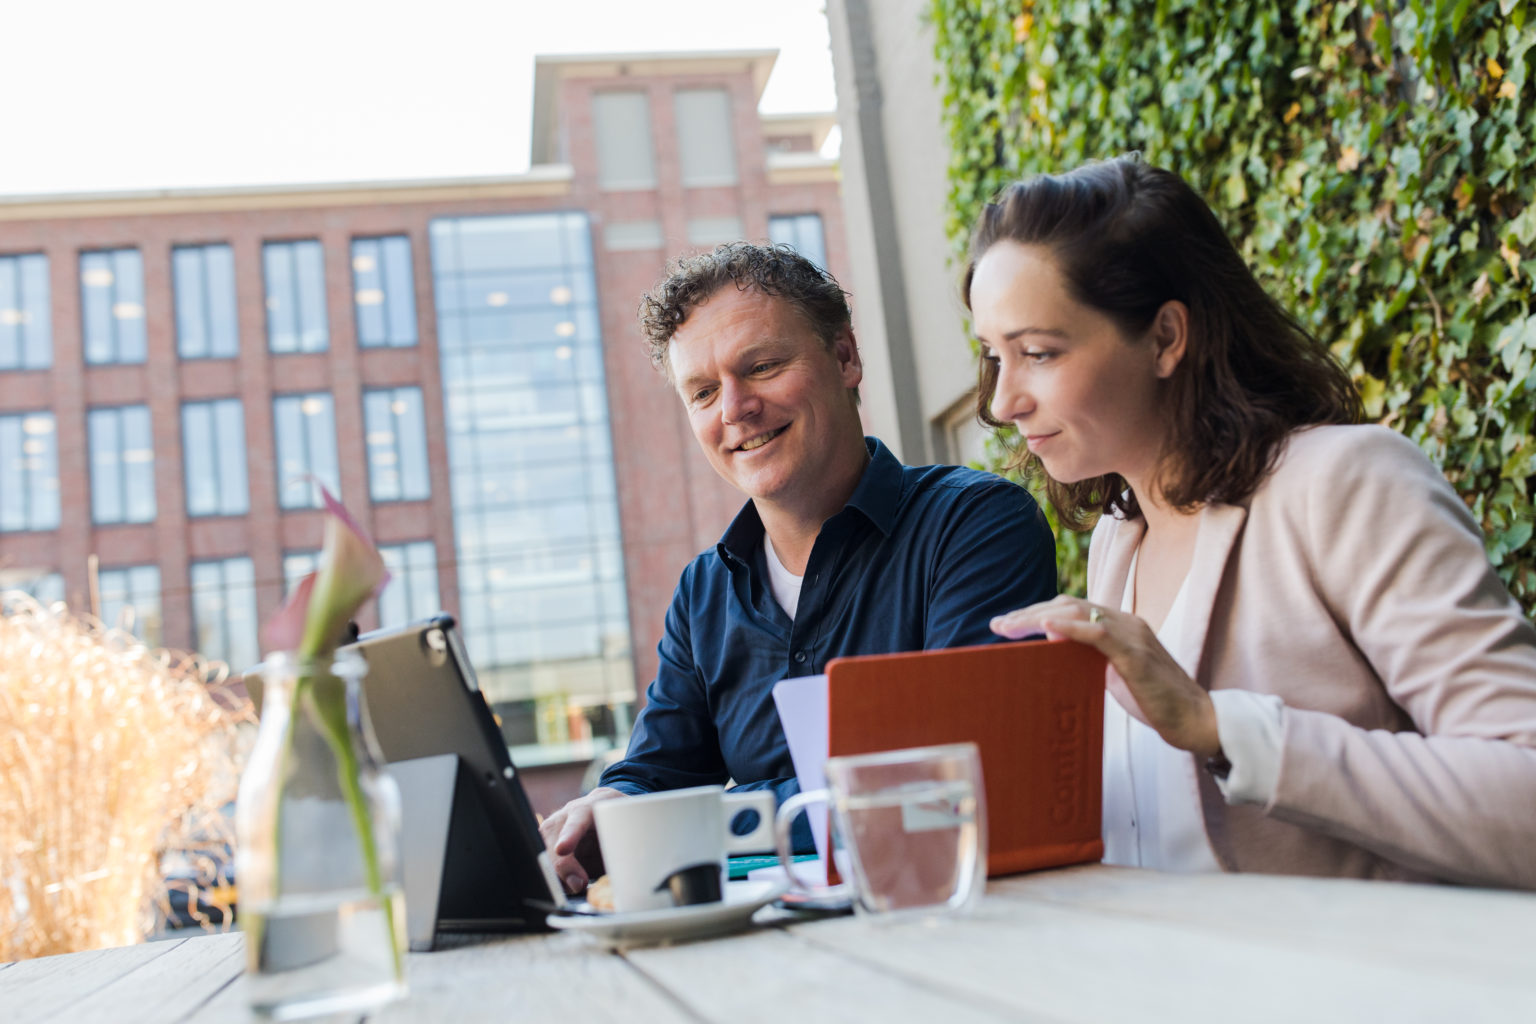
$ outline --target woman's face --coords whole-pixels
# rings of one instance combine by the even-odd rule
[[[996,419],[1012,422],[1053,479],[1067,484],[1111,473],[1122,475],[1139,495],[1155,474],[1166,425],[1159,407],[1159,381],[1171,374],[1183,352],[1185,315],[1177,302],[1165,305],[1144,337],[1128,337],[1110,317],[1073,299],[1048,247],[1002,241],[991,247],[976,265],[969,291],[974,327],[982,346],[982,357],[996,363],[997,383],[990,410]]]

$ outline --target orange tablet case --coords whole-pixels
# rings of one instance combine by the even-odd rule
[[[1092,648],[1069,641],[1029,641],[945,650],[839,658],[827,664],[830,756],[966,741],[978,743],[987,802],[988,874],[994,876],[1102,859],[1101,819],[1103,717],[1105,658]]]

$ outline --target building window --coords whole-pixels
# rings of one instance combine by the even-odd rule
[[[740,240],[745,236],[740,218],[732,216],[726,217],[690,218],[687,222],[687,235],[689,244],[702,247],[711,247],[723,242]]]
[[[441,609],[439,594],[435,546],[430,540],[392,545],[383,545],[378,548],[392,577],[379,596],[380,628],[391,628],[436,615]]]
[[[235,283],[232,250],[227,244],[175,247],[172,257],[174,277],[178,353],[183,359],[232,358],[238,354],[238,334]]]
[[[290,595],[304,577],[318,570],[320,552],[316,550],[307,551],[285,552],[283,559],[284,595]]]
[[[513,746],[541,744],[551,752],[589,727],[595,740],[621,742],[635,694],[610,426],[588,216],[571,212],[438,219],[430,227],[455,536],[460,623],[483,689],[503,719],[503,734]]]
[[[80,269],[82,300],[82,323],[85,361],[90,364],[125,364],[144,363],[146,356],[146,339],[142,260],[137,248],[80,253]]]
[[[246,462],[248,454],[243,419],[243,407],[238,399],[222,399],[207,402],[185,403],[182,408],[182,437],[188,514],[192,516],[245,514],[249,508]]]
[[[88,417],[88,436],[91,460],[92,520],[98,524],[141,523],[153,521],[156,515],[152,437],[148,407],[140,405],[90,410]]]
[[[162,641],[161,586],[160,569],[153,564],[130,567],[99,570],[98,581],[101,621],[109,627],[119,628],[131,633],[151,647],[159,647]]]
[[[409,347],[418,343],[410,240],[406,235],[353,239],[352,256],[355,307],[358,342],[361,347]]]
[[[824,236],[821,215],[814,213],[769,217],[769,237],[773,243],[789,245],[811,262],[824,271],[827,267]]]
[[[364,395],[365,426],[370,478],[370,496],[375,501],[421,500],[430,497],[430,488],[422,394],[420,387],[401,388],[367,391]]]
[[[46,607],[65,600],[65,590],[64,579],[61,573],[31,568],[14,568],[0,568],[0,593],[13,590],[25,593]]]
[[[47,257],[41,253],[40,254],[0,255],[0,370],[20,370],[45,369],[51,366],[51,309]]]
[[[249,557],[236,557],[222,560],[195,562],[190,565],[190,574],[194,635],[197,652],[209,659],[226,662],[234,672],[243,672],[259,662],[253,563]]]
[[[653,189],[657,186],[648,95],[643,92],[604,92],[593,95],[593,123],[598,166],[598,181],[600,188],[607,190],[638,190]]]
[[[266,243],[263,248],[265,302],[269,348],[273,353],[320,352],[328,349],[328,331],[322,246],[316,239]]]
[[[736,184],[737,177],[730,95],[724,88],[678,90],[673,96],[677,129],[682,185],[692,187],[726,186]]]
[[[0,532],[55,530],[60,525],[60,506],[58,472],[58,452],[54,414],[46,412],[0,416]]]
[[[339,492],[339,474],[333,402],[332,395],[322,392],[279,396],[274,399],[274,420],[278,469],[279,506],[285,509],[322,508],[323,504],[315,479],[335,494]]]

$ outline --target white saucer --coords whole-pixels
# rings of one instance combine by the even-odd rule
[[[551,914],[546,921],[554,929],[586,933],[607,946],[632,945],[699,939],[745,929],[755,912],[781,895],[787,887],[780,881],[727,881],[723,900],[719,902],[656,910],[594,916]]]

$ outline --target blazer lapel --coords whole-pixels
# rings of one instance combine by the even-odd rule
[[[1123,607],[1131,560],[1145,532],[1145,520],[1138,516],[1131,520],[1114,519],[1110,523],[1104,539],[1107,545],[1102,559],[1090,558],[1091,573],[1088,583],[1088,599],[1098,605],[1117,611]]]
[[[1246,507],[1213,503],[1202,508],[1199,530],[1189,571],[1185,581],[1183,598],[1185,621],[1172,653],[1179,663],[1186,666],[1192,679],[1209,689],[1209,683],[1201,679],[1201,663],[1217,594],[1233,549],[1246,521]]]

